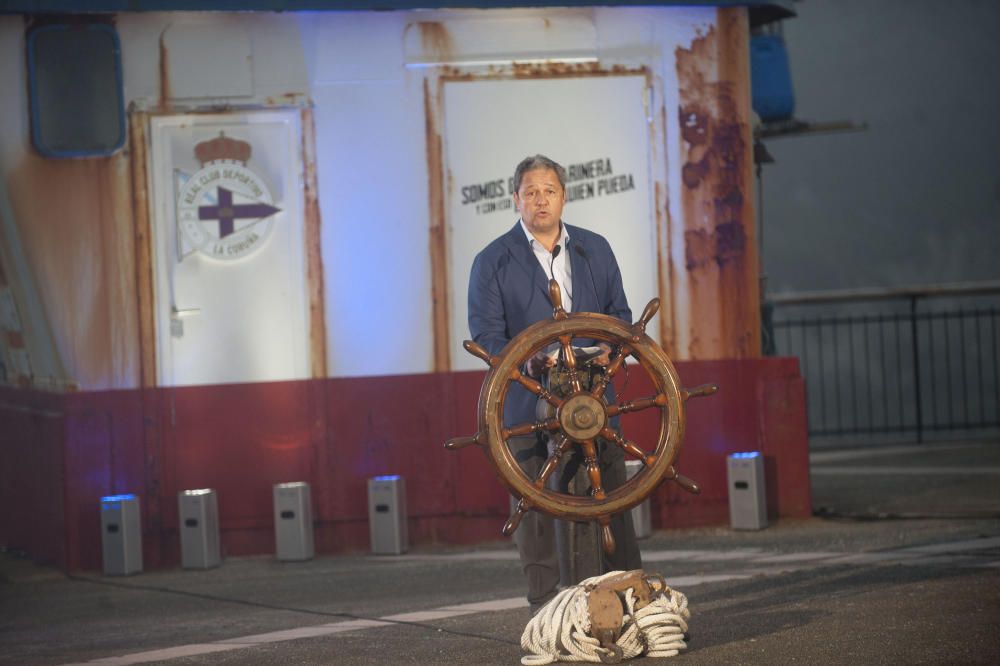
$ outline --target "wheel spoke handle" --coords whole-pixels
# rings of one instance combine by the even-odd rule
[[[566,319],[568,315],[563,308],[561,296],[561,290],[558,283],[555,279],[550,279],[548,286],[550,299],[553,305],[553,318],[557,320]]]
[[[444,445],[445,448],[449,450],[458,450],[471,445],[477,445],[481,446],[485,445],[485,441],[481,437],[481,433],[477,433],[475,436],[469,437],[461,437],[449,439]]]
[[[547,420],[530,423],[524,423],[502,430],[502,436],[504,440],[511,438],[509,437],[528,435],[544,430],[549,431],[554,431],[560,429],[560,422],[555,417]]]
[[[471,340],[464,340],[463,345],[464,349],[471,354],[479,358],[485,362],[491,367],[493,367],[499,363],[500,359],[489,354],[486,349],[477,343]]]
[[[646,327],[659,308],[659,298],[652,298],[647,304],[643,312],[638,321],[633,324],[632,329],[633,331],[632,340],[637,342],[645,332]]]
[[[719,389],[718,385],[712,384],[705,384],[689,389],[684,387],[681,391],[681,395],[684,401],[686,401],[691,398],[711,396],[716,393]]]
[[[678,473],[673,466],[669,466],[665,478],[676,482],[685,490],[693,494],[700,494],[700,486],[693,480]]]
[[[557,408],[561,406],[563,401],[551,393],[538,382],[524,375],[517,370],[511,371],[511,379],[518,382],[528,390],[550,404]]]
[[[560,336],[559,340],[561,345],[563,362],[567,370],[571,388],[571,392],[576,393],[581,391],[581,385],[577,369],[577,362],[575,354],[572,349],[572,340],[571,336]]]
[[[591,496],[597,500],[604,500],[606,496],[603,486],[600,468],[597,459],[597,450],[593,440],[585,440],[580,443],[584,456],[584,461],[589,479],[591,484]]]
[[[518,503],[514,513],[510,517],[502,529],[502,534],[509,537],[518,527],[523,516],[530,508],[530,507],[523,497]]]
[[[657,395],[633,400],[616,405],[608,405],[607,412],[608,417],[612,417],[621,414],[643,410],[655,406],[664,407],[667,403],[667,399],[666,395],[661,393]]]
[[[601,436],[613,442],[625,451],[642,462],[647,467],[651,467],[657,458],[656,455],[649,454],[636,445],[635,443],[624,439],[618,432],[606,426],[601,432]]]
[[[572,445],[572,441],[560,435],[561,440],[553,452],[546,461],[542,469],[534,483],[536,487],[540,489],[544,488],[548,479],[557,468],[562,457],[565,453]]]
[[[619,350],[618,354],[607,367],[606,371],[598,376],[591,391],[591,395],[598,398],[602,396],[608,383],[615,375],[620,370],[631,350],[628,346],[623,345]]]
[[[604,552],[609,555],[613,555],[616,549],[616,545],[614,537],[610,527],[610,517],[604,517],[599,520],[601,527],[601,539]]]

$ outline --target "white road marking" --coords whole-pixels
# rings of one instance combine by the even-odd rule
[[[452,560],[471,561],[500,561],[505,560],[516,561],[519,557],[518,551],[513,550],[481,551],[446,554],[419,554],[409,555],[375,556],[365,559],[385,563],[390,563],[402,561],[448,561]]]
[[[829,559],[842,554],[834,552],[798,552],[794,553],[779,554],[753,558],[753,563],[773,563],[778,564],[792,562],[798,562]]]
[[[1000,561],[981,563],[973,556],[961,554],[1000,547],[1000,536],[866,553],[807,552],[789,553],[766,553],[760,548],[746,548],[723,551],[701,550],[652,551],[643,555],[644,561],[728,561],[745,560],[754,564],[778,565],[737,571],[672,577],[667,579],[668,586],[681,590],[705,584],[748,579],[758,576],[771,576],[835,565],[895,563],[909,564],[954,565],[1000,568]],[[237,637],[206,643],[195,643],[97,659],[67,666],[91,665],[120,666],[217,653],[284,641],[312,638],[393,625],[402,622],[427,622],[478,613],[497,612],[528,607],[525,597],[516,597],[461,604],[391,615],[376,619],[357,619]],[[485,559],[480,551],[468,557],[458,554],[443,556],[403,556],[394,559]],[[504,556],[492,559],[508,559],[508,551],[496,551]]]
[[[676,589],[688,588],[703,584],[733,580],[739,580],[751,578],[755,575],[754,573],[742,572],[737,573],[724,573],[700,575],[682,576],[671,577],[667,582],[670,587]]]
[[[384,619],[394,622],[413,622],[411,623],[425,622],[470,614],[475,613],[480,611],[465,609],[460,609],[456,607],[450,607],[423,611],[419,611],[385,616]]]
[[[897,456],[903,454],[916,454],[966,448],[977,448],[993,445],[982,442],[965,442],[959,443],[928,445],[915,445],[874,447],[870,448],[813,452],[809,454],[810,463],[832,462],[884,456]]]
[[[442,609],[452,609],[463,610],[467,609],[473,612],[488,612],[509,610],[522,607],[527,607],[528,603],[526,599],[522,597],[510,598],[473,603],[456,606],[446,606]]]
[[[649,562],[662,561],[696,561],[703,562],[748,559],[765,553],[762,548],[742,548],[723,551],[713,550],[675,550],[641,551],[642,559]]]
[[[934,556],[922,556],[914,558],[902,559],[898,562],[902,565],[915,566],[945,566],[949,567],[966,566],[976,563],[978,559],[974,556],[968,555],[938,555]]]
[[[875,466],[864,467],[858,466],[812,466],[810,471],[813,476],[819,475],[826,476],[857,476],[890,475],[894,476],[905,475],[909,476],[980,475],[995,475],[1000,474],[1000,467],[949,467],[945,466],[937,467]]]
[[[471,614],[529,606],[524,597],[450,606],[435,609],[386,616],[377,620],[359,619],[251,635],[211,642],[185,645],[142,652],[116,657],[102,658],[80,663],[106,666],[122,666],[219,652],[278,642],[331,635],[351,631],[388,626],[401,622],[423,622]]]
[[[208,654],[248,647],[253,644],[235,645],[211,644],[190,644],[118,657],[113,657],[93,660],[88,662],[81,662],[88,664],[99,664],[103,666],[120,666],[193,656]]]
[[[883,551],[881,552],[859,553],[845,555],[828,560],[824,563],[833,565],[850,564],[876,564],[884,562],[903,560],[902,559],[919,557],[919,553],[903,553],[899,551]]]
[[[948,553],[958,553],[976,550],[981,550],[1000,547],[1000,537],[972,539],[963,541],[932,544],[898,549],[896,552],[907,553],[929,554]]]
[[[668,560],[674,562],[696,560],[713,551],[703,550],[662,550],[650,551],[642,550],[641,552],[643,561],[661,561]]]
[[[261,644],[321,636],[386,625],[391,623],[372,620],[359,619],[313,626],[302,627],[294,629],[270,632],[217,641],[212,644],[235,645],[239,646]]]

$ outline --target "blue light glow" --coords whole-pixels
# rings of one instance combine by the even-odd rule
[[[108,502],[115,502],[132,500],[136,500],[136,495],[132,494],[122,494],[118,495],[105,496],[101,498],[101,503]]]
[[[730,454],[730,457],[736,459],[750,459],[758,457],[762,454],[756,450],[752,452],[741,452]]]
[[[384,476],[378,476],[374,477],[374,481],[395,481],[401,479],[401,475],[382,475]]]

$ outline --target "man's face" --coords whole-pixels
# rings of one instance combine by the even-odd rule
[[[523,176],[519,189],[513,196],[514,201],[528,230],[535,234],[548,234],[558,229],[565,200],[565,192],[554,169],[540,168],[526,172]]]

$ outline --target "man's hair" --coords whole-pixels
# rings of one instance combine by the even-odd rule
[[[513,192],[518,192],[523,178],[524,174],[530,171],[538,169],[549,169],[555,172],[562,189],[565,190],[566,178],[566,172],[563,166],[543,155],[537,154],[525,158],[516,167],[513,180]]]

